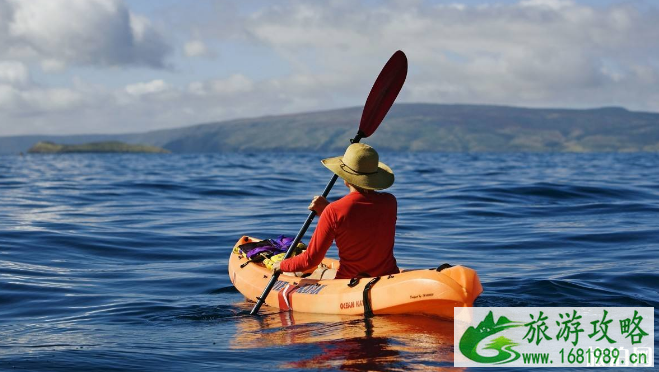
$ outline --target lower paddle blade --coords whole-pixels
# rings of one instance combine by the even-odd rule
[[[368,138],[376,130],[384,118],[393,104],[405,81],[408,67],[407,59],[404,53],[399,50],[393,54],[380,73],[373,86],[367,99],[362,115],[359,129],[363,136]]]

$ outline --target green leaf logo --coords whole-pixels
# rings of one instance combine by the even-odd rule
[[[503,364],[512,362],[520,358],[520,354],[512,348],[518,344],[503,336],[498,337],[487,344],[483,349],[494,350],[498,352],[495,356],[485,356],[478,354],[477,349],[480,342],[493,335],[510,328],[522,326],[523,322],[512,321],[503,316],[495,322],[492,311],[490,311],[482,322],[480,322],[476,328],[472,327],[468,328],[460,339],[459,348],[463,355],[475,362],[491,364]]]

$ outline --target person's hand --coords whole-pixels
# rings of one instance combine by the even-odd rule
[[[277,262],[275,262],[272,266],[272,268],[273,274],[277,274],[282,272],[281,271],[280,267],[281,261]]]
[[[320,216],[329,203],[325,197],[321,196],[315,196],[311,202],[308,208],[310,210],[311,210],[315,211],[318,216]]]

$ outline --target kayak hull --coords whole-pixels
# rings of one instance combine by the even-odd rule
[[[453,307],[471,307],[474,301],[483,290],[477,274],[473,269],[461,266],[454,266],[440,271],[431,269],[404,271],[400,273],[381,277],[372,286],[366,297],[371,306],[374,315],[393,314],[424,314],[453,319]],[[365,286],[374,278],[361,278],[357,284],[351,287],[349,279],[317,280],[303,278],[282,274],[265,300],[266,305],[286,311],[291,310],[309,313],[353,315],[363,315],[365,310],[364,295]],[[271,278],[272,272],[261,264],[249,263],[244,255],[232,253],[229,263],[229,273],[232,283],[248,300],[256,301]],[[325,258],[322,263],[332,268],[338,268],[338,260]],[[247,236],[239,239],[234,248],[242,244],[260,240]]]

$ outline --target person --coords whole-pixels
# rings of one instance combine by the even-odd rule
[[[397,201],[393,194],[375,191],[386,189],[394,183],[394,175],[390,167],[379,161],[379,156],[376,150],[367,144],[355,143],[348,147],[344,155],[322,160],[322,164],[343,179],[349,193],[339,200],[329,203],[324,197],[318,196],[314,197],[309,207],[320,216],[318,223],[307,249],[304,253],[277,263],[273,267],[274,272],[303,272],[318,266],[334,240],[338,249],[340,265],[338,271],[320,267],[309,277],[316,279],[344,279],[358,277],[371,277],[392,274],[399,272],[393,252],[395,229],[397,217]]]

